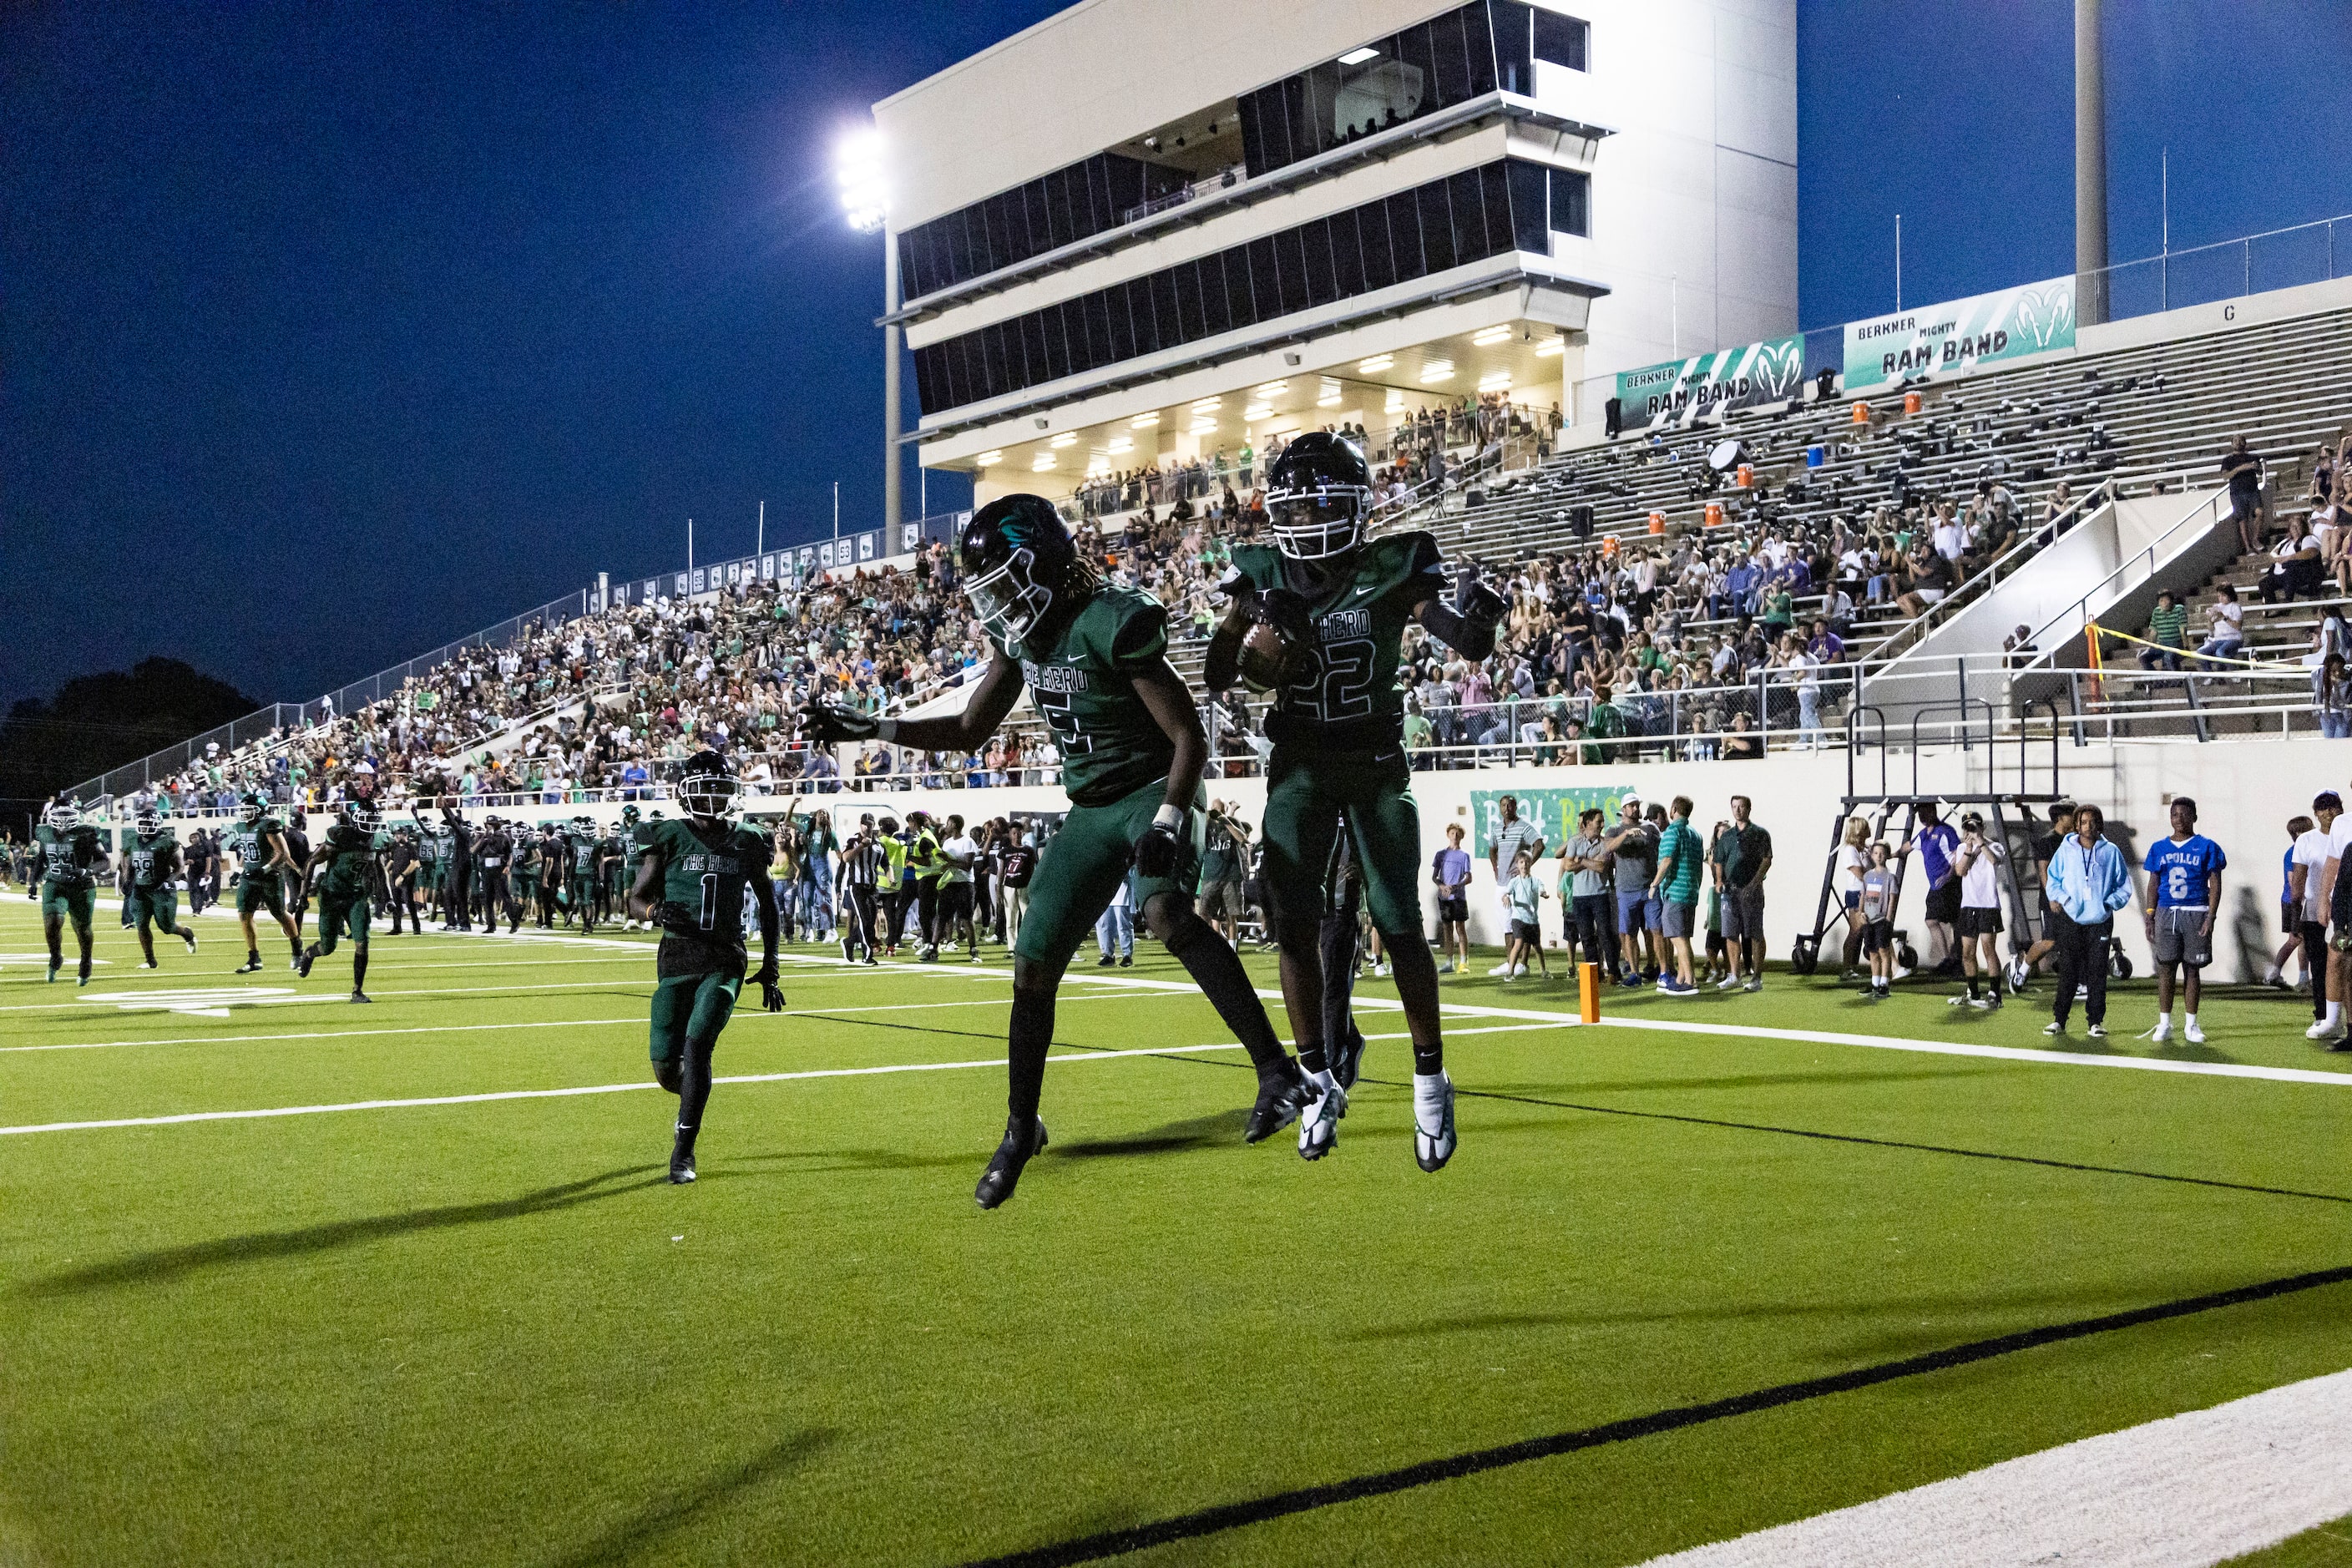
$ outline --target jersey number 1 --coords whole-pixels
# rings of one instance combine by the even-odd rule
[[[716,874],[705,874],[700,879],[702,900],[699,923],[702,930],[709,931],[714,928],[717,915],[719,879]]]

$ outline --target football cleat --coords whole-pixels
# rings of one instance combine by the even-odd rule
[[[1296,1061],[1286,1058],[1288,1070],[1286,1075],[1261,1079],[1257,1096],[1245,1125],[1244,1136],[1244,1143],[1254,1144],[1275,1135],[1298,1116],[1316,1092]]]
[[[1314,1096],[1299,1115],[1298,1152],[1303,1160],[1315,1161],[1335,1149],[1339,1123],[1345,1111],[1347,1095],[1330,1072],[1307,1075],[1310,1090]]]
[[[197,951],[198,940],[196,933],[192,930],[183,928],[178,933],[184,943],[188,953],[193,954]]]
[[[1031,1117],[1028,1128],[1016,1128],[1010,1120],[1003,1138],[975,1188],[975,1201],[982,1210],[992,1210],[1012,1197],[1027,1162],[1045,1148],[1049,1141],[1045,1126],[1040,1118]]]
[[[143,960],[138,967],[142,970],[156,970],[160,968],[160,964],[153,959]]]
[[[350,1003],[362,1005],[372,1005],[372,999],[362,991],[355,989],[349,998]]]
[[[47,978],[48,982],[53,983],[57,980],[60,972],[61,966],[58,964],[51,964],[47,966]]]
[[[231,973],[237,974],[243,974],[261,972],[264,966],[258,955],[249,955],[246,963]]]
[[[1343,1090],[1352,1090],[1358,1079],[1366,1047],[1366,1039],[1350,1020],[1347,1040],[1331,1052],[1331,1076]],[[1339,1113],[1344,1117],[1346,1110],[1344,1100]]]
[[[299,976],[307,980],[318,956],[316,949],[307,949],[296,959],[294,967]]]
[[[1434,1075],[1414,1074],[1415,1158],[1423,1172],[1435,1173],[1451,1160],[1457,1144],[1454,1113],[1454,1090],[1448,1076],[1442,1071]]]
[[[674,1152],[669,1162],[667,1180],[672,1184],[690,1184],[698,1179],[694,1154],[690,1152],[682,1153]]]
[[[92,976],[90,971],[85,966],[78,973],[77,983],[78,987],[86,987],[90,982]]]

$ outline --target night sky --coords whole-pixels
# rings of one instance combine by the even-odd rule
[[[835,134],[879,98],[1053,12],[1051,0],[920,5],[11,6],[0,11],[0,563],[10,593],[0,703],[154,652],[185,658],[262,698],[306,698],[575,588],[600,569],[633,575],[678,564],[689,515],[703,559],[749,552],[761,498],[772,543],[829,533],[836,479],[845,527],[878,518],[880,246],[840,224],[828,161]],[[2072,269],[2072,55],[2070,0],[1801,0],[1801,320],[1811,328],[1894,306],[1893,214],[1905,214],[1905,300],[1922,303]],[[2352,47],[2352,8],[2321,0],[2111,5],[2108,30],[2111,247],[2119,261],[2158,249],[2158,148],[2170,145],[2175,248],[2352,211],[2352,141],[2330,91]],[[960,503],[961,480],[933,483],[933,510]]]

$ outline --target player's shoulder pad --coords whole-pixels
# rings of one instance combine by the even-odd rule
[[[1442,552],[1433,535],[1424,530],[1412,530],[1377,537],[1369,545],[1382,565],[1402,576],[1424,574],[1442,575],[1444,571]]]
[[[1283,557],[1279,550],[1269,544],[1255,542],[1239,542],[1231,546],[1231,576],[1240,576],[1262,590],[1282,585],[1283,578]]]
[[[1164,655],[1167,639],[1167,610],[1156,597],[1139,589],[1108,584],[1093,596],[1074,623],[1070,635],[1080,641],[1083,649],[1109,665],[1120,667],[1150,662]]]

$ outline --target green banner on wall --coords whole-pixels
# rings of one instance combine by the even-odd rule
[[[1620,802],[1628,793],[1636,793],[1622,783],[1599,782],[1568,788],[1472,791],[1471,806],[1474,828],[1471,850],[1475,859],[1485,860],[1492,847],[1494,828],[1500,821],[1499,802],[1506,794],[1515,798],[1518,816],[1536,824],[1545,842],[1547,857],[1555,855],[1574,833],[1577,819],[1584,809],[1601,809],[1609,824],[1618,821]]]
[[[1850,322],[1844,327],[1844,391],[1853,394],[1906,382],[1970,374],[1979,368],[2075,346],[2075,279],[2070,276],[1906,311]]]
[[[1617,374],[1615,390],[1626,427],[1646,425],[1662,416],[1675,418],[1721,406],[1730,412],[1794,397],[1803,379],[1803,337],[1791,336],[1745,345],[1685,360],[1657,363]]]

